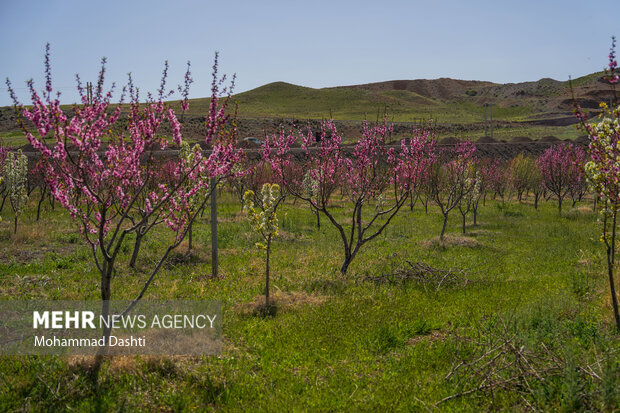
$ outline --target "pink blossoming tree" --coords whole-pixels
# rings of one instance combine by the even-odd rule
[[[424,133],[402,141],[399,152],[385,144],[393,129],[385,122],[372,126],[364,123],[362,136],[352,148],[342,144],[342,137],[332,120],[323,123],[320,134],[315,134],[308,128],[307,133],[281,133],[264,140],[264,158],[270,162],[281,186],[294,196],[309,203],[313,209],[323,214],[337,230],[341,238],[344,256],[340,271],[344,276],[362,246],[371,241],[383,232],[406,201],[417,175],[431,162],[432,151],[428,147],[432,144],[428,134]],[[344,221],[336,215],[332,197],[341,186],[347,187],[346,196],[352,207]],[[296,158],[290,148],[299,138],[301,147]]]
[[[475,167],[478,189],[478,193],[474,194],[471,208],[473,215],[473,224],[474,226],[478,225],[478,211],[481,199],[485,202],[487,193],[490,189],[493,177],[493,172],[497,167],[498,161],[488,158],[477,159],[475,163]]]
[[[169,244],[144,283],[138,295],[124,313],[128,312],[142,297],[171,251],[181,243],[199,210],[195,204],[205,204],[212,189],[209,185],[209,177],[222,178],[229,174],[239,155],[233,144],[233,139],[222,139],[224,126],[228,120],[226,112],[227,104],[220,101],[222,81],[217,74],[217,53],[214,66],[210,108],[206,118],[205,142],[212,147],[211,155],[205,157],[199,150],[178,159],[169,167],[174,178],[167,182],[156,182],[158,176],[153,157],[155,151],[165,149],[170,142],[163,135],[163,126],[167,125],[172,133],[172,143],[182,145],[181,125],[174,110],[163,100],[171,95],[166,90],[166,69],[156,98],[150,95],[146,103],[139,103],[138,91],[130,80],[121,97],[121,104],[115,107],[111,103],[113,87],[104,92],[105,64],[104,58],[95,89],[87,93],[76,75],[82,104],[75,105],[71,114],[61,111],[59,98],[53,96],[48,44],[45,59],[46,85],[42,93],[37,92],[32,81],[28,82],[31,95],[31,106],[22,106],[15,102],[19,116],[29,120],[36,128],[31,131],[21,119],[20,124],[30,143],[41,154],[41,163],[50,192],[79,225],[99,272],[103,317],[109,316],[109,301],[112,297],[111,280],[118,263],[119,253],[130,235],[140,231],[143,237],[157,222],[164,222],[173,235]],[[130,100],[126,122],[120,122],[125,92],[129,93]],[[14,96],[10,82],[6,80],[10,93]],[[104,335],[109,337],[110,329],[104,329]]]
[[[558,199],[559,214],[562,210],[562,203],[567,194],[574,188],[582,185],[583,175],[583,163],[585,155],[583,150],[570,144],[567,145],[561,144],[549,147],[537,160],[537,165],[540,171],[544,187]]]
[[[473,165],[476,148],[470,141],[463,141],[454,146],[443,148],[440,153],[438,161],[433,164],[427,183],[427,190],[431,199],[441,210],[443,217],[443,223],[439,239],[443,240],[448,220],[449,213],[458,206],[464,196],[468,195],[474,188],[475,177],[472,178]]]

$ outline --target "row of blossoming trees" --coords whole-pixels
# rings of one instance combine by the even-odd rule
[[[576,202],[582,200],[588,188],[583,168],[586,158],[585,151],[569,144],[552,146],[537,158],[521,154],[508,161],[478,157],[475,146],[466,140],[455,146],[441,147],[425,132],[413,132],[414,135],[425,135],[425,148],[419,147],[416,156],[426,156],[425,162],[413,167],[414,179],[407,183],[410,208],[419,200],[427,209],[429,200],[439,206],[446,224],[448,213],[453,209],[458,209],[464,218],[470,212],[476,225],[479,202],[489,195],[503,200],[515,196],[521,202],[524,195],[533,194],[535,209],[541,199],[556,198],[561,213],[563,201],[569,197],[574,207]],[[282,132],[279,136],[267,137],[260,162],[236,162],[231,173],[236,177],[227,181],[241,201],[246,189],[260,190],[262,183],[285,179],[283,172],[273,161],[287,155],[286,163],[295,164],[296,168],[288,168],[284,171],[303,188],[305,195],[314,197],[319,178],[313,169],[305,170],[299,159],[308,159],[311,151],[316,152],[321,159],[326,159],[316,142],[309,147],[302,147],[305,153],[292,153],[293,145],[301,139],[300,134],[291,133],[286,136]],[[0,184],[0,213],[6,204],[13,208],[16,219],[24,210],[28,197],[38,188],[37,215],[38,221],[43,201],[49,196],[52,207],[54,200],[44,175],[43,163],[30,162],[30,169],[26,156],[19,151],[14,153],[0,146],[0,177],[4,177],[5,182]],[[187,142],[182,142],[178,159],[170,159],[157,163],[152,180],[169,185],[178,178],[175,169],[179,158],[188,161],[199,148],[191,148]],[[343,173],[330,174],[331,186],[341,194],[347,195],[348,181],[342,179]],[[270,154],[273,143],[280,146],[279,138],[289,142],[285,152]],[[331,129],[327,139],[337,132],[332,122],[327,122],[322,128]],[[402,144],[398,151],[409,151],[408,158],[413,159],[412,149]],[[310,203],[311,209],[318,215],[319,210],[314,203]],[[138,246],[145,225],[137,233]],[[366,125],[364,134],[369,133],[374,128]],[[205,196],[193,196],[193,204]],[[352,147],[342,146],[344,152],[353,151]],[[339,146],[343,137],[337,135]],[[380,127],[389,130],[389,126],[385,124]],[[323,201],[328,193],[323,192]],[[445,233],[445,224],[440,233]]]
[[[556,145],[549,148],[537,159],[520,155],[507,162],[477,156],[475,145],[467,141],[451,146],[438,146],[430,133],[423,130],[414,130],[411,138],[402,139],[399,149],[388,144],[392,129],[386,121],[372,126],[364,123],[362,137],[352,146],[345,145],[333,121],[325,121],[317,134],[311,130],[293,130],[266,137],[260,159],[245,165],[245,174],[231,181],[240,198],[247,188],[258,194],[263,183],[276,182],[283,189],[282,196],[290,196],[305,202],[316,215],[318,226],[322,215],[338,231],[341,240],[343,255],[341,271],[344,275],[362,246],[381,234],[408,200],[411,207],[419,200],[427,209],[429,201],[437,206],[444,217],[439,237],[444,238],[449,214],[458,209],[462,220],[462,231],[466,231],[465,218],[470,212],[476,225],[480,202],[485,202],[487,196],[506,198],[514,194],[521,200],[524,194],[532,193],[537,209],[539,198],[557,197],[560,213],[564,198],[570,196],[574,203],[582,199],[587,189],[583,168],[585,153],[581,148],[570,145]],[[342,216],[343,202],[348,208],[348,215]]]
[[[192,225],[214,188],[213,181],[230,180],[241,195],[251,188],[256,197],[249,203],[256,216],[262,204],[260,185],[275,182],[280,188],[270,191],[269,217],[274,218],[277,207],[287,195],[307,203],[318,219],[324,216],[339,234],[343,255],[340,271],[344,275],[362,247],[380,235],[408,201],[436,204],[443,217],[440,238],[444,237],[449,214],[456,209],[461,214],[463,233],[467,214],[472,213],[476,224],[479,204],[489,196],[505,198],[514,193],[520,199],[531,191],[537,208],[540,198],[556,197],[560,214],[563,200],[569,195],[574,203],[582,198],[586,190],[583,165],[586,158],[584,151],[571,145],[554,145],[536,159],[520,156],[506,163],[478,157],[473,143],[465,141],[453,146],[439,147],[428,131],[414,130],[411,137],[402,140],[398,148],[388,145],[392,132],[389,123],[364,124],[362,137],[352,146],[345,145],[333,121],[324,122],[320,131],[297,129],[266,137],[258,163],[242,162],[243,155],[235,146],[234,124],[227,113],[228,99],[220,99],[228,93],[217,73],[217,55],[214,67],[210,108],[205,118],[205,143],[212,148],[206,156],[197,144],[192,149],[182,138],[182,126],[174,109],[164,101],[173,93],[166,90],[167,63],[157,96],[148,95],[146,103],[142,103],[130,77],[118,105],[111,105],[112,90],[104,91],[105,59],[94,92],[86,93],[78,77],[78,89],[82,98],[71,113],[61,110],[59,99],[53,96],[48,48],[46,55],[46,88],[39,94],[30,80],[31,106],[22,106],[14,99],[19,121],[30,143],[42,155],[38,167],[46,189],[78,222],[100,274],[104,316],[109,313],[107,301],[111,299],[111,281],[119,253],[131,235],[135,237],[133,263],[141,241],[156,225],[164,224],[171,232],[170,243],[154,266],[129,310],[143,295],[169,254],[191,231]],[[154,155],[170,143],[163,131],[164,124],[172,131],[171,141],[181,148],[179,155],[162,163]],[[188,89],[192,81],[188,66],[184,86],[177,87],[183,96],[181,112],[188,110]],[[4,189],[12,195],[15,172],[4,172]],[[13,156],[4,161],[7,171],[20,169]],[[10,93],[14,96],[12,85],[7,81]]]
[[[537,158],[520,155],[508,161],[477,157],[475,145],[466,141],[454,146],[439,147],[427,131],[415,131],[396,148],[387,144],[392,128],[385,122],[372,126],[364,124],[363,136],[355,146],[345,146],[333,122],[324,122],[320,132],[294,130],[267,137],[259,161],[242,163],[238,151],[226,170],[214,174],[191,171],[192,165],[200,163],[203,155],[198,146],[190,148],[187,142],[182,142],[178,157],[157,163],[150,157],[134,164],[126,176],[132,176],[145,168],[145,193],[134,201],[136,218],[130,213],[127,219],[135,225],[135,243],[130,266],[134,266],[143,236],[155,225],[164,223],[177,232],[197,213],[208,194],[209,183],[205,181],[216,175],[221,178],[231,174],[229,181],[241,199],[248,188],[259,194],[264,183],[277,182],[283,188],[282,197],[289,195],[306,202],[317,217],[318,225],[322,214],[338,231],[343,244],[344,259],[341,271],[345,274],[350,263],[364,244],[379,235],[408,200],[411,208],[418,200],[428,209],[429,202],[437,205],[443,216],[440,238],[444,236],[450,212],[457,209],[461,216],[463,234],[466,230],[466,216],[471,213],[477,225],[479,205],[489,196],[511,199],[513,194],[520,202],[525,194],[532,194],[536,209],[541,198],[556,197],[560,212],[563,200],[569,195],[574,204],[583,198],[587,188],[583,168],[585,153],[581,148],[570,145],[554,145]],[[5,197],[18,193],[21,199],[27,196],[26,187],[39,187],[42,195],[37,210],[38,215],[40,204],[49,187],[57,184],[41,178],[40,171],[50,167],[44,155],[42,163],[35,164],[29,174],[22,168],[21,179],[10,178],[21,173],[6,173],[9,184],[5,184]],[[165,207],[171,209],[165,218],[152,214],[153,204],[159,195],[153,190],[176,187],[180,194],[171,196]],[[348,200],[352,206],[350,219],[341,223],[335,218],[333,207],[343,200]],[[6,171],[20,170],[11,154],[4,163]],[[91,221],[82,218],[86,235],[94,232]],[[75,214],[75,207],[62,198],[57,198]],[[109,157],[113,164],[121,165],[116,158]],[[371,203],[370,216],[363,214]],[[91,170],[83,172],[88,176],[96,173]],[[101,185],[102,176],[97,176],[97,185]],[[138,187],[132,190],[143,191]]]

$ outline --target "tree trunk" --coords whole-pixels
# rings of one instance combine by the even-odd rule
[[[41,206],[43,202],[46,195],[46,190],[42,189],[41,197],[38,203],[36,221],[39,221],[40,217],[40,214]]]
[[[143,235],[139,229],[137,232],[136,230],[136,238],[132,255],[129,265],[129,267],[134,268],[135,268],[135,263],[136,263],[140,248],[141,244],[141,240]]]
[[[560,216],[562,212],[562,198],[560,197],[558,197],[559,213]]]
[[[351,262],[351,258],[350,256],[346,256],[341,267],[340,271],[343,276],[345,276],[349,266]]]
[[[104,261],[101,273],[101,290],[102,306],[101,315],[102,319],[107,321],[107,326],[104,322],[102,337],[104,340],[104,346],[98,348],[95,359],[95,363],[92,374],[96,378],[100,369],[102,361],[108,350],[109,342],[109,338],[111,334],[110,306],[111,290],[110,283],[111,285],[111,276],[113,268],[113,263],[110,261]]]
[[[188,233],[188,249],[187,251],[188,255],[190,253],[192,249],[193,231],[193,222],[191,222],[189,226]]]
[[[269,293],[270,270],[270,254],[271,236],[269,236],[267,240],[266,261],[266,271],[265,276],[266,274],[265,295],[265,310],[268,310],[270,306]]]
[[[3,197],[2,202],[0,205],[0,212],[2,212],[5,202],[8,196],[8,195],[5,194]]]
[[[616,295],[614,279],[615,253],[616,224],[617,212],[615,209],[613,215],[612,232],[612,236],[611,243],[607,245],[608,276],[610,285],[610,291],[612,300],[612,304],[617,330],[620,334],[620,315],[618,305],[618,300]]]
[[[465,234],[466,234],[466,214],[462,214],[462,233]]]
[[[443,240],[444,238],[444,234],[446,229],[448,218],[448,214],[446,213],[442,215],[444,216],[443,224],[440,236],[440,239]]]
[[[212,177],[210,181],[210,186],[212,189],[211,193],[210,206],[211,207],[210,214],[211,232],[212,274],[212,278],[217,278],[218,274],[218,254],[217,231],[217,186],[217,178]]]
[[[610,253],[608,247],[608,275],[610,286],[610,290],[612,301],[612,305],[618,333],[620,333],[620,316],[617,297],[616,295],[614,281],[614,263],[610,261],[609,257]]]

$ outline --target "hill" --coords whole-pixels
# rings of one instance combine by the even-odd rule
[[[233,96],[239,105],[240,118],[280,118],[319,119],[332,117],[339,120],[375,120],[377,115],[386,112],[396,121],[411,122],[432,118],[437,122],[460,123],[467,124],[484,120],[484,104],[493,104],[493,115],[496,120],[524,122],[531,121],[540,124],[541,120],[572,117],[572,98],[569,82],[546,78],[531,82],[500,84],[483,81],[442,78],[438,79],[395,80],[366,84],[316,89],[278,81]],[[597,109],[600,101],[609,99],[610,93],[606,85],[599,81],[602,73],[595,73],[573,80],[575,94],[582,107]],[[190,106],[193,113],[203,113],[208,104],[208,99],[193,99]]]
[[[424,97],[432,99],[444,100],[461,96],[469,91],[484,87],[497,85],[491,82],[462,80],[447,78],[440,78],[431,80],[424,79],[408,80],[396,80],[359,85],[345,86],[343,88],[352,88],[380,92],[406,91]]]
[[[439,137],[451,136],[474,139],[484,136],[485,105],[493,104],[494,138],[508,140],[522,135],[534,139],[550,135],[572,139],[579,135],[572,125],[577,121],[572,114],[572,96],[569,82],[546,78],[530,82],[500,84],[484,81],[441,78],[437,79],[395,80],[365,84],[323,88],[311,88],[283,82],[275,82],[232,96],[238,105],[240,136],[258,136],[275,132],[282,123],[289,124],[331,118],[341,121],[350,140],[359,136],[359,121],[366,119],[373,121],[387,113],[392,121],[401,123],[401,130],[410,131],[412,126],[423,124],[432,119]],[[610,89],[601,79],[602,71],[572,80],[574,93],[581,106],[596,111],[600,102],[610,100]],[[209,98],[191,99],[190,111],[185,118],[186,131],[192,139],[198,139],[202,134],[203,115],[208,111]],[[10,108],[4,108],[0,113],[0,138],[11,144],[19,144],[24,140],[20,133],[15,132],[16,126]],[[179,107],[178,100],[172,105]]]
[[[571,82],[546,78],[530,82],[499,84],[485,81],[444,78],[437,79],[395,80],[366,84],[315,89],[282,82],[276,82],[233,96],[239,104],[240,118],[318,119],[331,117],[343,121],[375,120],[384,113],[388,113],[392,121],[418,124],[432,118],[440,135],[474,138],[484,136],[485,105],[493,104],[494,136],[507,140],[517,136],[527,136],[535,139],[544,136],[553,135],[566,139],[574,139],[579,135],[573,125],[576,121],[573,115],[573,92],[582,107],[596,113],[601,101],[609,101],[611,94],[608,85],[601,80],[603,73],[598,72],[575,79]]]

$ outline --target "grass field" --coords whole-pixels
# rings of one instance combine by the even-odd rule
[[[254,118],[270,117],[281,118],[308,118],[312,119],[331,118],[338,120],[372,120],[386,112],[397,122],[408,122],[432,118],[438,122],[467,124],[484,120],[484,103],[493,103],[493,115],[496,120],[521,121],[536,115],[558,111],[559,98],[571,99],[571,93],[568,81],[557,81],[550,79],[514,84],[491,84],[476,86],[474,90],[467,90],[463,87],[459,88],[453,79],[434,79],[436,80],[396,81],[404,84],[421,81],[422,86],[412,86],[413,90],[396,90],[394,85],[376,86],[384,83],[350,87],[310,88],[283,82],[270,83],[233,96],[233,100],[239,103],[239,117]],[[599,72],[574,79],[572,83],[578,98],[586,90],[599,88],[597,81],[604,73]],[[208,109],[209,99],[190,99],[190,114],[204,114]],[[570,113],[571,107],[567,106],[561,111]]]
[[[233,100],[239,104],[239,117],[244,118],[291,118],[312,119],[333,118],[337,120],[373,120],[387,112],[395,122],[408,122],[432,118],[438,122],[460,123],[481,122],[484,118],[484,108],[473,99],[465,97],[455,100],[434,99],[406,90],[396,90],[374,91],[352,88],[333,88],[315,89],[282,82],[275,82],[233,96]],[[519,121],[534,113],[534,109],[528,102],[522,105],[507,105],[499,104],[494,107],[494,116],[498,119]],[[208,110],[209,99],[192,99],[190,103],[190,114],[203,114]]]
[[[468,235],[460,235],[460,215],[450,215],[448,246],[435,242],[441,227],[441,213],[432,207],[427,215],[420,205],[402,210],[384,234],[365,246],[344,279],[338,271],[341,255],[338,235],[324,218],[318,231],[313,214],[304,205],[287,202],[279,212],[282,232],[273,245],[272,275],[277,314],[265,317],[253,314],[263,292],[263,257],[237,203],[224,192],[219,208],[220,279],[210,279],[209,220],[203,217],[195,227],[195,251],[188,259],[183,244],[169,265],[157,277],[144,299],[221,299],[224,311],[224,346],[221,356],[155,358],[151,357],[115,357],[104,361],[98,386],[93,385],[87,374],[88,358],[0,356],[0,411],[183,411],[187,410],[260,411],[408,411],[437,410],[442,411],[523,410],[530,406],[549,411],[610,410],[620,407],[620,343],[614,330],[605,271],[604,252],[591,203],[583,203],[559,217],[556,202],[544,202],[537,212],[531,204],[488,200],[480,209],[479,226],[467,226]],[[39,223],[34,221],[33,207],[21,218],[17,235],[12,235],[12,216],[5,205],[0,226],[0,299],[98,299],[99,277],[89,253],[65,211],[46,208]],[[551,353],[558,367],[524,385],[475,392],[440,403],[442,399],[477,387],[481,378],[463,367],[446,378],[459,361],[474,360],[505,339],[545,361]],[[470,283],[447,284],[438,289],[413,282],[377,283],[363,279],[391,273],[409,259],[442,269],[461,268]],[[130,247],[126,248],[112,285],[112,299],[131,299],[137,294],[148,268],[165,243],[164,231],[147,240],[135,271],[126,268]],[[508,377],[515,372],[508,368],[502,372]]]
[[[378,114],[388,113],[396,121],[411,121],[415,119],[433,119],[439,122],[451,122],[468,123],[482,120],[484,116],[484,108],[467,100],[449,102],[430,98],[405,90],[392,90],[377,92],[360,89],[338,88],[316,89],[302,87],[281,82],[277,82],[260,87],[251,91],[234,95],[239,104],[241,117],[275,117],[332,118],[339,120],[374,120]],[[524,106],[507,107],[501,106],[495,108],[496,117],[508,120],[516,120],[532,113],[532,108]],[[199,101],[196,101],[198,110],[201,110]]]

